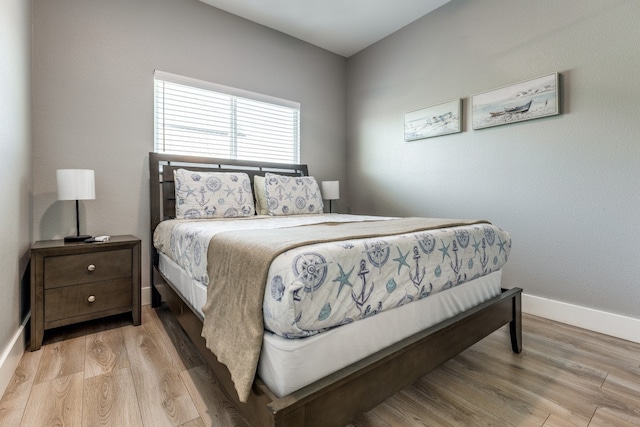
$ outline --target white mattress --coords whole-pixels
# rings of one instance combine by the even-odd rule
[[[380,236],[370,235],[323,242],[323,233],[313,234],[306,225],[325,223],[346,222],[349,227],[359,227],[354,222],[377,221],[381,217],[323,214],[278,217],[219,218],[208,220],[170,220],[160,223],[154,233],[154,245],[187,272],[189,276],[205,285],[209,283],[207,264],[211,255],[209,248],[213,238],[224,232],[245,231],[250,243],[255,243],[257,253],[263,253],[255,241],[261,230],[294,229],[311,241],[298,247],[281,251],[271,262],[266,279],[262,310],[253,313],[264,318],[264,329],[287,338],[308,337],[331,328],[353,322],[425,297],[502,268],[509,256],[511,241],[509,234],[495,225],[474,223],[467,225],[444,226],[439,229],[431,229]],[[419,223],[424,227],[438,223],[425,218]],[[242,320],[237,318],[232,323],[241,324]],[[254,348],[255,359],[260,348]],[[353,233],[352,229],[345,229],[345,233]]]
[[[280,397],[284,396],[407,337],[468,309],[500,294],[501,290],[501,270],[414,302],[308,338],[287,339],[265,331],[257,374],[274,393]],[[202,315],[201,307],[206,301],[206,286],[192,279],[175,263],[165,255],[160,253],[159,269],[169,279],[188,302]]]
[[[173,285],[176,289],[183,297],[197,312],[202,320],[203,317],[202,306],[206,303],[207,291],[207,287],[200,282],[193,279],[177,264],[166,255],[160,252],[159,255],[159,270]]]

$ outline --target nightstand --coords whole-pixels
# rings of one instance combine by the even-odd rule
[[[134,326],[141,324],[141,273],[140,267],[141,241],[134,236],[112,236],[108,242],[84,243],[66,243],[62,240],[38,241],[31,248],[31,351],[38,350],[42,344],[44,331],[53,328],[121,313],[131,312]]]

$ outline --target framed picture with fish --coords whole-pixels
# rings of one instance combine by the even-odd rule
[[[455,133],[461,132],[461,99],[455,99],[444,103],[413,111],[405,114],[404,127],[404,137],[405,141],[410,141]]]
[[[558,72],[513,84],[472,96],[472,126],[474,130],[555,115],[559,114],[559,97]]]

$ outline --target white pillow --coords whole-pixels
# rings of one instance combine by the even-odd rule
[[[277,216],[303,214],[315,214],[323,212],[323,203],[321,193],[315,178],[309,176],[301,177],[295,177],[266,173],[265,176],[265,193],[267,201],[267,207],[269,215]]]
[[[265,191],[265,177],[257,175],[254,178],[254,189],[255,197],[256,213],[259,215],[268,215],[267,202]]]
[[[181,219],[213,218],[218,217],[244,217],[254,215],[254,206],[249,177],[246,173],[205,172],[197,171],[191,171],[183,169],[174,170],[176,206],[176,218]]]

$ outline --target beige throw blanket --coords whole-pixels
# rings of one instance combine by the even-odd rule
[[[465,220],[450,220],[427,218],[404,218],[390,220],[347,223],[330,223],[278,229],[222,232],[216,235],[210,241],[208,252],[208,272],[210,280],[207,293],[207,301],[203,308],[204,318],[202,334],[208,347],[229,370],[240,400],[246,403],[253,383],[262,344],[264,329],[262,307],[268,272],[272,260],[281,253],[295,247],[323,242],[401,234],[425,230],[475,224],[487,221]]]

